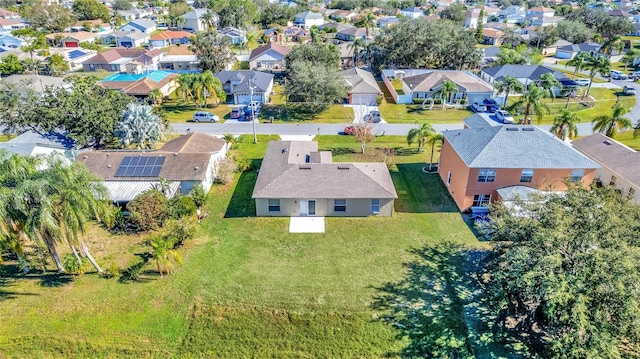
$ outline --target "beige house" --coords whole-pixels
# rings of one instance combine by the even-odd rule
[[[589,136],[573,141],[573,147],[583,153],[596,162],[601,166],[596,172],[595,181],[605,186],[608,185],[615,186],[620,193],[624,196],[628,196],[634,203],[640,203],[640,164],[640,153],[630,148],[625,145],[599,133],[596,133]]]
[[[318,151],[318,143],[314,141],[271,141],[268,146],[252,196],[255,200],[257,216],[389,216],[393,214],[394,200],[398,198],[388,170],[384,163],[333,163],[331,151]]]

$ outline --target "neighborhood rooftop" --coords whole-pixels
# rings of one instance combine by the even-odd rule
[[[315,198],[319,199],[334,198],[379,198],[396,199],[397,195],[386,165],[382,162],[370,163],[333,163],[330,152],[318,151],[318,143],[314,141],[271,141],[268,146],[253,193],[253,198]]]
[[[542,168],[546,169],[585,168],[599,168],[600,166],[559,139],[548,132],[532,126],[489,126],[442,132],[445,138],[469,168],[528,168],[533,169]]]
[[[573,146],[585,154],[622,178],[627,180],[636,186],[640,186],[640,166],[637,164],[640,163],[640,153],[610,138],[598,133],[573,141]]]

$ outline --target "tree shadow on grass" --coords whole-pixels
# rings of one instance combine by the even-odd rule
[[[2,265],[2,271],[0,274],[0,287],[5,285],[14,280],[30,280],[39,281],[41,287],[60,287],[69,284],[74,280],[75,276],[65,273],[50,272],[46,271],[44,272],[30,267],[30,271],[24,274],[15,262],[9,262]],[[0,300],[3,298],[2,290],[0,290]]]
[[[233,218],[252,217],[256,216],[255,202],[252,198],[252,194],[258,175],[257,171],[253,170],[254,171],[246,171],[241,174],[238,180],[224,216],[224,218]]]
[[[484,289],[483,268],[488,256],[488,251],[470,250],[451,243],[441,243],[412,250],[413,260],[404,264],[407,274],[400,281],[387,283],[377,289],[377,294],[372,305],[374,309],[383,313],[381,319],[398,329],[397,336],[401,339],[408,339],[408,345],[399,353],[388,353],[409,357],[483,358],[506,357],[515,358],[526,357],[524,353],[518,352],[516,343],[506,342],[494,331],[492,324],[495,320],[488,298]]]
[[[397,171],[391,171],[391,175],[399,198],[395,202],[395,211],[409,213],[427,213],[460,212],[445,187],[437,173],[424,173],[422,169],[429,166],[425,163],[396,164]]]

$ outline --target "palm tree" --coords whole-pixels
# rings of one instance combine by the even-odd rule
[[[229,133],[223,135],[223,139],[225,142],[227,150],[228,151],[231,145],[236,143],[237,140],[236,140],[235,136]]]
[[[577,73],[581,70],[585,68],[586,63],[587,63],[590,56],[589,53],[583,51],[579,51],[575,56],[575,57],[567,62],[567,66],[573,66],[574,68],[573,78],[575,79],[577,77]]]
[[[168,274],[172,272],[173,262],[180,264],[182,263],[182,259],[179,253],[174,249],[175,243],[171,238],[165,238],[158,236],[147,241],[153,250],[152,257],[156,262],[159,273],[161,277],[164,277],[164,271]]]
[[[564,109],[555,118],[553,124],[550,130],[554,135],[564,141],[567,137],[570,139],[574,139],[578,134],[577,123],[581,121],[578,115]]]
[[[423,146],[427,143],[429,136],[433,134],[435,131],[433,127],[429,122],[425,122],[418,128],[412,128],[408,133],[407,138],[407,142],[409,146],[417,141],[418,143],[418,152],[422,152]]]
[[[114,132],[115,137],[119,139],[122,147],[124,147],[135,144],[137,148],[151,148],[159,141],[164,139],[162,120],[153,111],[153,107],[134,103],[130,103],[124,112]]]
[[[584,98],[588,97],[589,95],[593,80],[597,73],[604,75],[610,74],[611,69],[611,64],[609,59],[603,56],[595,56],[589,56],[585,65],[585,69],[589,69],[590,82],[587,89]]]
[[[435,148],[436,143],[439,143],[443,141],[444,137],[442,134],[433,132],[427,138],[427,143],[431,145],[431,154],[429,166],[429,171],[431,171],[432,167]]]
[[[148,97],[152,101],[153,105],[157,105],[157,104],[161,103],[163,96],[162,92],[158,88],[154,88],[156,89],[151,90]]]
[[[547,73],[542,75],[541,75],[539,79],[538,84],[541,88],[545,90],[547,96],[553,99],[555,99],[555,92],[554,87],[562,88],[562,84],[556,79],[553,73]]]
[[[216,106],[219,102],[221,97],[226,96],[222,84],[218,78],[216,78],[210,70],[208,70],[199,75],[203,90],[204,100],[205,107],[207,103],[207,96],[213,99]]]
[[[496,83],[495,87],[498,93],[498,94],[505,93],[505,97],[504,106],[508,106],[508,97],[511,92],[522,93],[524,90],[524,85],[519,81],[515,78],[507,75],[508,76],[504,76],[503,80]]]
[[[595,118],[592,122],[594,124],[593,131],[605,134],[607,136],[613,138],[621,131],[629,129],[633,126],[631,121],[623,116],[630,111],[621,104],[617,104],[613,106],[613,113],[611,116],[603,115]]]
[[[370,10],[367,14],[356,21],[355,25],[359,27],[364,27],[366,35],[365,39],[365,43],[367,43],[370,35],[370,29],[374,28],[376,25],[376,19],[372,12]]]
[[[194,86],[193,87],[194,78],[194,74],[190,74],[186,73],[187,74],[180,74],[177,79],[178,85],[179,85],[178,89],[181,96],[183,102],[188,102],[189,98],[193,96],[192,90]]]
[[[602,45],[601,50],[603,54],[609,58],[611,58],[612,53],[614,49],[619,49],[619,47],[620,43],[624,48],[624,43],[622,42],[622,38],[620,35],[616,35],[611,38],[606,40]]]
[[[549,108],[542,100],[545,94],[545,90],[533,84],[529,86],[528,91],[521,96],[520,100],[513,105],[512,108],[520,107],[524,107],[525,123],[530,123],[530,116],[535,114],[539,122],[541,120],[543,115],[550,112]]]
[[[442,109],[444,109],[446,101],[448,100],[451,94],[458,90],[458,88],[457,84],[452,81],[448,80],[446,80],[441,83],[441,87],[439,91],[442,95]]]
[[[353,50],[353,67],[357,67],[357,64],[360,53],[366,46],[366,44],[364,40],[360,38],[357,38],[347,46]]]
[[[212,12],[210,10],[206,10],[208,11],[201,16],[201,20],[205,26],[205,30],[208,31],[213,28],[215,27],[215,25],[216,15]]]

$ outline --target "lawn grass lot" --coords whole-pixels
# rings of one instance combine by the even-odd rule
[[[231,107],[225,104],[216,105],[210,104],[205,107],[197,107],[192,102],[186,103],[181,100],[178,94],[174,92],[168,99],[164,99],[162,103],[162,107],[165,112],[170,123],[183,123],[192,122],[193,114],[198,111],[205,111],[210,112],[219,116],[221,123],[225,121],[231,111]]]
[[[630,131],[623,132],[616,136],[616,140],[636,150],[640,151],[640,137],[634,137],[634,131],[632,130]]]
[[[3,323],[0,338],[0,357],[233,357],[358,357],[363,358],[398,357],[408,340],[397,327],[382,319],[382,313],[372,307],[385,285],[401,281],[407,273],[407,263],[417,259],[410,251],[445,242],[476,248],[480,245],[456,208],[438,177],[421,171],[429,157],[430,147],[423,155],[407,149],[402,137],[384,136],[377,138],[370,147],[405,147],[391,171],[399,198],[392,218],[327,218],[325,234],[288,234],[289,218],[255,218],[251,194],[257,175],[256,171],[240,174],[235,183],[213,186],[205,208],[211,215],[203,222],[197,237],[180,249],[185,263],[162,280],[156,274],[154,265],[148,264],[139,282],[123,284],[114,279],[101,279],[94,272],[76,277],[32,274],[24,277],[9,277],[0,282],[0,317]],[[113,236],[94,228],[87,234],[95,255],[105,268],[111,260],[123,268],[138,261],[137,254],[147,251],[142,245],[143,236]],[[442,314],[441,323],[464,322],[462,305],[469,291],[462,286],[445,288],[457,306],[443,302],[439,296],[432,299]],[[320,136],[320,148],[334,150],[336,161],[360,160],[355,142],[350,136]],[[234,154],[239,159],[261,159],[270,136],[259,136],[259,145],[253,145],[249,137],[243,136]],[[466,336],[477,339],[469,321]],[[446,333],[429,333],[437,337]]]

